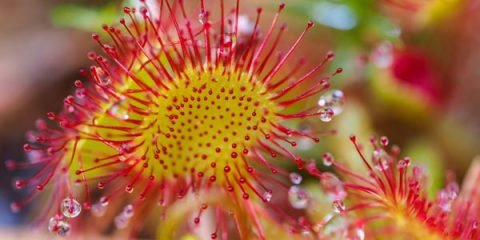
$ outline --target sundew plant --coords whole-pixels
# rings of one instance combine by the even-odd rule
[[[59,113],[48,112],[47,116],[55,125],[40,118],[36,123],[36,130],[26,134],[29,142],[23,146],[30,158],[28,162],[6,162],[11,169],[32,167],[38,169],[33,176],[15,181],[15,187],[30,191],[27,197],[11,204],[12,211],[19,211],[45,191],[49,202],[38,215],[40,222],[46,222],[49,231],[61,236],[67,236],[73,229],[74,219],[84,214],[104,215],[109,205],[121,203],[123,207],[112,220],[118,229],[133,225],[132,236],[139,230],[152,208],[167,208],[175,202],[193,195],[200,203],[192,222],[194,227],[203,221],[203,213],[207,211],[214,215],[207,220],[215,226],[209,237],[228,239],[232,228],[237,230],[236,237],[265,239],[261,218],[268,218],[268,212],[276,212],[270,217],[289,223],[289,231],[293,233],[311,229],[309,221],[300,222],[281,207],[269,202],[276,193],[270,187],[274,185],[289,188],[281,178],[301,180],[301,176],[290,176],[289,172],[275,166],[277,161],[290,161],[300,169],[304,169],[304,160],[291,150],[297,146],[296,139],[304,138],[314,143],[320,141],[320,136],[330,133],[291,129],[283,122],[316,117],[318,122],[329,122],[335,115],[335,107],[342,105],[343,93],[337,90],[330,93],[323,104],[300,109],[291,107],[313,97],[329,88],[331,78],[342,71],[341,67],[329,75],[321,76],[317,74],[334,57],[334,53],[326,53],[311,70],[300,72],[303,61],[291,59],[304,37],[313,28],[313,22],[306,22],[304,30],[288,49],[277,49],[287,27],[278,23],[279,16],[285,5],[281,3],[266,32],[260,31],[261,7],[251,17],[242,14],[238,0],[230,10],[223,1],[210,6],[201,0],[188,9],[182,1],[169,1],[159,0],[154,11],[147,3],[138,8],[123,8],[125,17],[113,26],[103,25],[105,40],[95,33],[91,36],[101,47],[103,54],[88,53],[94,65],[81,72],[85,79],[75,81],[75,94],[65,98],[63,111]],[[289,189],[294,208],[304,208],[307,196],[300,188]],[[214,203],[210,204],[199,195],[215,195],[226,204]],[[299,88],[308,83],[310,88]]]
[[[285,3],[266,0],[255,3],[251,0],[135,0],[87,8],[63,4],[51,15],[67,17],[63,26],[99,24],[89,40],[95,50],[85,49],[85,60],[90,62],[69,85],[73,91],[59,103],[62,109],[54,109],[35,121],[33,130],[27,132],[21,157],[4,162],[18,195],[10,204],[10,211],[25,217],[25,232],[60,239],[172,239],[189,240],[212,239],[262,239],[363,240],[376,239],[479,240],[480,202],[480,159],[467,163],[460,160],[472,152],[467,146],[475,131],[455,121],[473,101],[460,102],[463,84],[474,90],[478,83],[463,80],[480,76],[475,68],[477,31],[470,32],[480,21],[476,14],[480,8],[477,0],[366,0],[361,3],[354,0],[290,0]],[[365,135],[381,135],[364,144]],[[103,8],[117,13],[104,16],[100,14]]]

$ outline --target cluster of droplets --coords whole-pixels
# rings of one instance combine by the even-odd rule
[[[64,237],[69,235],[71,230],[71,226],[68,222],[64,217],[60,215],[56,215],[56,216],[50,218],[48,225],[48,230],[51,232],[56,234],[61,237]]]
[[[452,205],[459,193],[459,187],[457,183],[453,182],[451,183],[450,183],[443,189],[438,192],[436,202],[437,200],[437,204],[442,211],[445,212],[450,212],[452,208]]]
[[[56,214],[56,215],[50,218],[48,225],[48,230],[53,233],[57,234],[59,236],[63,237],[68,236],[71,230],[71,226],[68,219],[72,219],[78,217],[82,210],[82,205],[75,199],[70,197],[62,200],[60,207],[60,214]]]
[[[331,90],[324,94],[319,98],[318,103],[317,103],[320,108],[319,117],[321,121],[326,122],[330,122],[334,117],[338,115],[343,111],[344,99],[344,93],[340,90]]]
[[[288,198],[289,202],[293,208],[298,209],[305,209],[308,205],[310,200],[308,195],[306,191],[300,186],[298,185],[302,182],[303,178],[301,175],[295,172],[291,172],[289,176],[291,181],[294,184],[289,188],[288,193]]]

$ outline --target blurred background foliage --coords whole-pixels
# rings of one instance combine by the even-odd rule
[[[480,33],[478,29],[480,22],[480,0],[285,0],[287,7],[281,19],[288,23],[290,33],[285,39],[286,47],[303,28],[306,21],[310,19],[317,23],[315,30],[310,32],[298,55],[305,58],[307,65],[319,62],[328,50],[336,51],[336,59],[325,73],[333,73],[337,67],[342,67],[345,71],[333,81],[333,87],[344,91],[346,98],[342,114],[335,117],[330,128],[337,131],[336,135],[324,137],[319,145],[301,144],[297,151],[305,158],[321,161],[322,154],[326,151],[332,152],[336,159],[352,166],[359,165],[359,159],[348,139],[350,133],[355,133],[367,142],[369,136],[387,135],[392,143],[398,144],[416,163],[423,165],[430,174],[431,192],[441,186],[447,170],[455,172],[460,181],[474,156],[480,152],[480,50]],[[89,50],[99,50],[90,37],[91,32],[100,31],[103,23],[110,24],[116,23],[121,16],[123,6],[139,4],[132,0],[124,1],[76,0],[60,1],[0,0],[0,159],[22,159],[23,133],[31,127],[34,120],[48,111],[56,111],[62,108],[62,99],[73,89],[73,81],[79,77],[78,68],[89,66],[86,55]],[[2,164],[0,171],[0,212],[0,225],[17,224],[23,216],[8,214],[8,203],[20,193],[12,190],[11,185],[13,173],[7,172]],[[263,6],[266,15],[273,15],[279,2],[270,0],[241,0],[243,12],[254,14],[256,6]],[[312,189],[312,195],[320,199],[322,194],[317,184],[307,182],[307,187]],[[307,127],[318,128],[314,121],[308,123]]]

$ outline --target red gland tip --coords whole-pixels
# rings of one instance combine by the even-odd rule
[[[10,205],[10,208],[13,213],[17,213],[21,210],[21,206],[20,203],[16,202],[12,202]]]
[[[351,136],[350,134],[350,140],[354,143],[356,143],[356,135],[352,134]]]
[[[258,15],[259,14],[261,13],[263,9],[260,7],[258,7],[256,11],[257,11]]]
[[[380,139],[381,145],[384,147],[388,146],[389,141],[387,137],[386,136],[382,136]]]
[[[147,8],[143,7],[141,7],[140,11],[144,18],[149,17],[147,15],[148,11]]]
[[[99,35],[97,33],[93,33],[92,36],[92,38],[96,41],[100,40],[99,39]]]
[[[130,14],[131,13],[131,9],[128,7],[124,7],[123,11],[124,11],[125,14]]]
[[[20,189],[24,187],[25,186],[25,182],[21,180],[16,180],[15,183],[15,187],[18,189]]]
[[[279,12],[283,10],[285,7],[286,6],[285,3],[284,4],[283,2],[279,4],[278,12],[279,10]]]
[[[53,120],[57,117],[56,116],[53,112],[48,112],[47,115],[48,118],[52,120]]]
[[[25,152],[28,152],[32,150],[32,147],[28,144],[24,144],[23,148]]]
[[[327,60],[331,60],[335,57],[335,53],[333,51],[329,51],[327,54]]]
[[[76,80],[74,84],[77,88],[83,88],[84,87],[83,83],[79,80]]]
[[[312,21],[308,21],[307,25],[307,29],[309,29],[314,26],[314,22]]]

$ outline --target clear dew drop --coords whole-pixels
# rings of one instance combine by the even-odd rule
[[[53,233],[56,233],[58,236],[63,237],[68,236],[71,230],[71,228],[70,224],[66,221],[60,218],[59,216],[55,216],[55,217],[50,218],[48,225],[48,230]]]
[[[375,149],[372,153],[372,158],[375,160],[377,160],[382,157],[383,153],[382,155],[382,150],[380,149]]]
[[[334,113],[334,112],[331,108],[327,107],[320,110],[319,115],[320,120],[324,122],[329,122],[333,119]]]
[[[346,208],[344,202],[340,200],[335,200],[334,202],[333,200],[332,207],[334,212],[337,213],[342,213],[344,212]]]
[[[272,198],[272,196],[273,196],[271,192],[267,191],[265,191],[263,195],[263,200],[266,202],[270,202]]]
[[[322,95],[317,102],[318,106],[324,109],[328,109],[332,110],[333,114],[332,117],[335,116],[339,115],[343,110],[344,102],[344,93],[340,90],[332,90]]]
[[[393,60],[393,47],[392,43],[388,42],[387,42],[380,44],[373,52],[371,56],[372,62],[379,68],[386,68],[390,66],[392,64]]]
[[[134,212],[133,205],[129,204],[130,205],[127,205],[124,209],[122,213],[122,215],[128,218],[131,218],[133,216]]]
[[[336,200],[344,200],[347,195],[347,193],[344,188],[343,184],[340,179],[333,174],[328,172],[324,172],[326,173],[322,173],[320,181],[323,190],[331,199]]]
[[[335,101],[337,101],[342,100],[343,102],[344,97],[344,93],[340,90],[333,90],[332,95],[332,99]]]
[[[109,99],[109,97],[106,93],[104,89],[101,89],[103,88],[97,85],[95,85],[95,91],[103,98],[107,100]]]
[[[299,138],[297,144],[298,142],[298,148],[301,150],[306,150],[310,149],[314,146],[314,142],[307,138]],[[303,133],[307,134],[311,134],[312,132],[312,127],[306,122],[301,122],[298,127],[298,130]]]
[[[133,205],[129,204],[130,205],[125,206],[123,210],[119,215],[115,217],[114,221],[115,225],[118,229],[122,229],[128,226],[130,220],[133,216],[134,212],[134,208]]]
[[[110,114],[119,119],[126,120],[128,120],[130,116],[129,115],[129,109],[128,105],[125,100],[121,100],[114,104],[113,104],[109,111],[110,111]]]
[[[343,110],[344,100],[344,93],[340,90],[333,90],[331,94],[332,101],[332,105],[330,106],[334,112],[334,114],[335,116],[340,114]]]
[[[453,203],[457,197],[458,196],[459,188],[457,184],[455,183],[449,183],[446,187],[446,188],[438,192],[437,197],[437,203],[441,210],[445,212],[450,212]]]
[[[296,209],[303,209],[307,207],[309,202],[309,198],[307,194],[303,189],[298,186],[291,186],[288,192],[288,199],[292,207]]]
[[[373,166],[379,171],[384,171],[388,169],[390,165],[388,160],[386,159],[379,159],[375,165]]]
[[[410,164],[410,159],[406,158],[402,159],[397,162],[397,168],[399,169],[403,169],[407,168]]]
[[[105,87],[111,84],[112,82],[112,80],[108,74],[103,71],[103,69],[99,67],[96,67],[97,79],[96,78],[98,85]]]
[[[326,166],[331,166],[333,163],[334,159],[332,154],[330,153],[324,153],[322,157],[323,164]]]
[[[102,197],[99,202],[96,203],[92,205],[91,211],[94,216],[99,217],[103,216],[106,212],[108,204],[108,201],[104,201],[105,197]]]
[[[129,219],[126,218],[120,215],[118,216],[116,216],[114,220],[115,225],[117,229],[123,229],[127,227],[129,222]]]
[[[78,216],[81,212],[82,208],[80,203],[76,200],[73,198],[66,198],[61,202],[61,206],[60,206],[62,214],[66,217],[69,218],[74,218]]]
[[[252,22],[248,16],[244,15],[240,15],[237,21],[238,23],[238,31],[240,34],[244,34],[248,35],[253,33],[255,25],[254,22]]]
[[[106,86],[110,85],[112,81],[110,77],[103,69],[99,67],[95,67],[96,73],[96,80],[98,85],[102,86]]]
[[[348,239],[355,240],[364,240],[365,238],[365,232],[363,228],[359,227],[352,229],[353,232],[351,234],[354,236],[350,236],[352,237]]]
[[[202,23],[202,25],[206,23],[207,19],[207,14],[204,12],[200,12],[202,13],[199,13],[198,18],[201,25]]]
[[[297,185],[301,183],[303,179],[301,175],[295,172],[293,172],[289,174],[290,179],[292,183]]]

